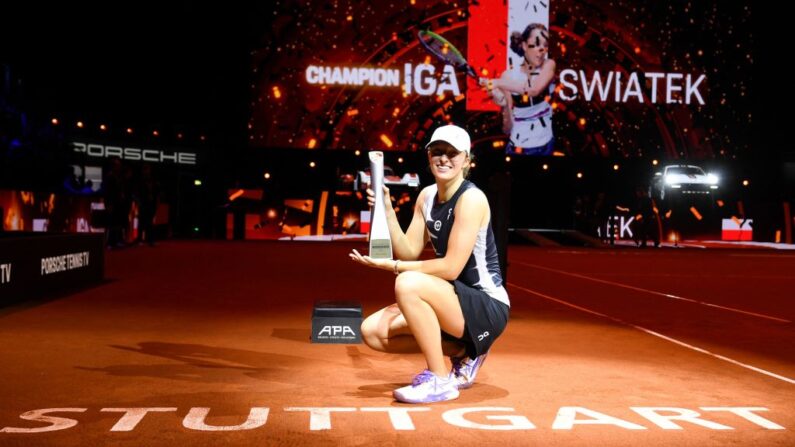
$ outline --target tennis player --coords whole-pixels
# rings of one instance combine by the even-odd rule
[[[496,246],[491,226],[489,205],[483,192],[466,179],[470,166],[470,137],[463,128],[453,125],[446,125],[436,129],[426,147],[428,159],[435,183],[421,190],[415,203],[413,218],[406,232],[402,231],[391,202],[388,188],[384,187],[384,200],[395,259],[373,259],[354,250],[350,254],[351,259],[364,265],[394,272],[397,276],[395,283],[395,303],[380,310],[366,318],[362,325],[362,336],[366,344],[377,351],[396,353],[423,353],[427,367],[414,377],[410,385],[394,390],[393,395],[398,401],[410,403],[426,403],[456,399],[460,389],[471,387],[493,343],[505,329],[509,316],[510,302],[501,277]],[[432,243],[436,259],[417,260],[428,241]],[[373,201],[373,190],[367,190],[371,206]],[[445,355],[450,357],[451,367],[446,366]]]

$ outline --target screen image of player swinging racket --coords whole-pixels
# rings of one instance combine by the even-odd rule
[[[428,30],[422,30],[417,33],[419,41],[426,51],[444,63],[452,65],[456,70],[464,72],[469,76],[477,80],[478,76],[476,71],[467,61],[459,50],[448,41],[438,34]]]
[[[384,179],[384,157],[383,152],[377,151],[369,152],[371,179],[370,188],[373,190],[375,199],[371,215],[371,224],[369,236],[369,255],[371,258],[392,259],[392,255],[391,240],[387,221],[383,195]]]

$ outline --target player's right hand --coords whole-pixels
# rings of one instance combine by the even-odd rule
[[[369,186],[366,190],[368,205],[371,208],[375,205],[375,192]],[[387,211],[391,206],[391,202],[390,193],[389,189],[385,186],[383,186],[383,191],[384,201]]]

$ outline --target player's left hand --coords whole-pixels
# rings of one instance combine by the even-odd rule
[[[394,260],[388,259],[374,259],[369,256],[360,254],[355,248],[349,255],[350,259],[366,266],[376,268],[387,270],[391,271],[394,267]]]

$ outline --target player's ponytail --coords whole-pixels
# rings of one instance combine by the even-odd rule
[[[519,55],[523,57],[524,56],[524,52],[521,45],[523,41],[522,37],[522,33],[517,31],[513,31],[510,36],[510,47],[512,51]]]
[[[464,178],[468,178],[470,173],[471,167],[475,160],[474,154],[473,154],[471,150],[467,155],[469,159],[469,163],[463,169],[463,176]]]

